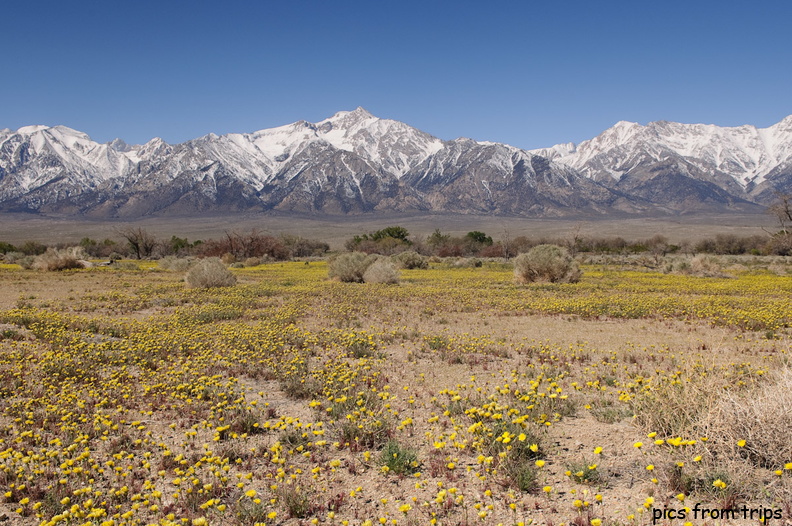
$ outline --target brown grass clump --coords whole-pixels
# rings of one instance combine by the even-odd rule
[[[752,390],[738,395],[726,394],[707,416],[702,425],[703,431],[709,439],[707,443],[711,452],[719,458],[742,458],[760,467],[777,469],[792,459],[792,442],[789,437],[789,431],[792,426],[792,370],[787,368],[779,374],[777,381],[758,390]],[[744,440],[744,446],[738,445]]]
[[[35,257],[32,263],[32,268],[37,270],[52,271],[58,271],[70,269],[84,268],[88,266],[85,260],[85,255],[81,247],[70,247],[65,249],[48,249],[45,253]]]
[[[197,263],[189,270],[185,276],[185,280],[190,288],[195,288],[229,287],[236,284],[236,278],[226,267],[219,258],[205,258]]]
[[[686,436],[693,433],[699,421],[707,415],[718,402],[725,386],[725,380],[713,376],[688,378],[678,382],[667,380],[657,384],[654,388],[639,395],[632,401],[631,408],[635,415],[634,422],[637,426],[647,432],[656,432],[662,437]]]
[[[398,284],[400,277],[398,269],[394,263],[386,259],[378,259],[367,268],[363,275],[363,281],[367,283]]]
[[[514,273],[516,281],[520,283],[525,283],[541,281],[548,282],[573,283],[579,281],[582,274],[576,262],[565,248],[554,245],[538,245],[526,253],[519,255],[514,262]]]
[[[725,272],[724,274],[721,264],[716,257],[705,255],[696,255],[690,262],[689,272],[693,275],[701,277],[729,277]]]

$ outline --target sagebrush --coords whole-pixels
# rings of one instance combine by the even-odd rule
[[[388,260],[380,259],[371,264],[366,270],[363,275],[363,282],[368,283],[397,284],[400,278],[399,271],[394,263]]]
[[[364,281],[363,276],[367,269],[377,258],[377,256],[370,256],[360,252],[347,252],[339,255],[329,260],[328,265],[328,274],[330,278],[345,282],[360,283]]]
[[[519,255],[514,262],[514,271],[515,279],[520,283],[525,283],[541,281],[547,282],[572,283],[579,281],[582,274],[577,263],[565,248],[554,245],[538,245],[526,253]]]
[[[84,259],[87,257],[81,247],[71,247],[64,249],[56,249],[50,248],[44,253],[34,258],[31,267],[37,270],[58,271],[72,269],[84,268],[91,265]]]
[[[237,280],[233,273],[227,268],[219,258],[206,258],[193,265],[185,276],[185,280],[189,287],[194,288],[202,288],[227,287],[235,285]]]

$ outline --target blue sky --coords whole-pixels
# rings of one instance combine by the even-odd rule
[[[400,120],[446,140],[462,136],[532,148],[591,138],[619,120],[700,122],[731,126],[747,123],[768,127],[792,112],[792,52],[787,25],[792,18],[792,1],[585,1],[459,2],[370,0],[358,2],[300,1],[141,1],[102,1],[5,2],[0,27],[5,49],[0,87],[0,128],[16,128],[31,124],[68,125],[102,142],[118,137],[137,144],[158,135],[169,142],[179,142],[209,133],[248,132],[301,120],[318,121],[338,111],[362,106],[377,116]]]

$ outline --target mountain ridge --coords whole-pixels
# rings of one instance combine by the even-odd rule
[[[770,202],[776,193],[792,190],[792,115],[765,129],[747,125],[731,128],[657,121],[644,125],[621,121],[590,140],[530,150],[499,143],[461,138],[445,141],[396,120],[381,119],[359,107],[314,123],[303,121],[247,133],[209,134],[174,145],[156,137],[141,145],[129,145],[121,139],[96,144],[86,133],[63,126],[28,125],[17,130],[0,129],[0,210],[105,217],[137,217],[155,214],[200,213],[210,211],[271,211],[332,215],[414,211],[550,217],[584,213],[594,214],[663,212],[672,214],[700,211],[755,209]]]

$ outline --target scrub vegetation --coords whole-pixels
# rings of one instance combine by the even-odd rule
[[[51,272],[7,262],[0,265],[0,510],[16,524],[367,525],[569,524],[598,526],[648,524],[655,508],[748,506],[792,512],[792,451],[788,438],[791,383],[792,259],[780,256],[719,256],[694,264],[686,254],[584,254],[545,248],[561,259],[576,279],[522,279],[513,260],[470,256],[428,257],[413,243],[401,258],[348,252],[330,260],[278,261],[239,247],[236,238],[215,252],[233,248],[243,263],[172,256],[161,261],[130,260]],[[485,248],[498,245],[480,232],[463,241]],[[383,236],[369,235],[354,242],[361,250],[381,242]]]

